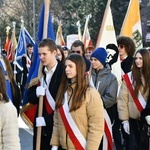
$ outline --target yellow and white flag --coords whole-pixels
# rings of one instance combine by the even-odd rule
[[[106,46],[109,44],[115,44],[117,47],[117,43],[115,31],[113,21],[112,14],[111,10],[110,5],[111,0],[108,0],[108,1],[105,11],[104,16],[103,18],[101,27],[99,33],[96,45],[96,49],[98,47],[104,47],[106,50]],[[121,69],[119,56],[116,63],[115,63],[111,66],[112,68],[112,72],[117,78],[119,86],[121,83]],[[113,57],[115,54],[115,52],[111,50],[107,49],[107,54],[108,52],[107,60],[109,56]]]
[[[130,0],[127,12],[124,20],[120,34],[122,36],[127,36],[133,39],[135,43],[136,47],[136,49],[142,48],[143,47],[142,38],[142,29],[141,24],[140,13],[139,4],[139,0]]]

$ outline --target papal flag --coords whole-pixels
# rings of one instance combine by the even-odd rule
[[[141,22],[140,13],[139,4],[139,0],[130,0],[126,15],[124,20],[120,34],[122,36],[127,36],[133,39],[136,45],[136,49],[142,48],[143,47],[142,38],[142,31]]]
[[[105,49],[108,47],[109,47],[107,50],[108,55],[107,56],[107,61],[110,62],[110,61],[114,63],[111,64],[112,69],[112,73],[116,76],[118,81],[118,85],[122,84],[121,83],[121,71],[120,60],[118,56],[118,49],[116,37],[113,21],[111,10],[110,6],[111,0],[108,0],[107,4],[103,18],[99,33],[96,45],[96,48],[100,47],[104,47]],[[112,125],[110,119],[108,115],[105,110],[105,116],[104,114],[105,122],[105,126],[103,140],[103,150],[112,150],[113,148],[113,144],[112,139],[113,141],[112,132]],[[116,61],[111,61],[114,60]],[[113,48],[114,47],[116,48]]]

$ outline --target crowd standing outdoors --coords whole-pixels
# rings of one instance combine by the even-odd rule
[[[77,149],[96,150],[105,148],[103,143],[105,131],[104,122],[104,110],[105,108],[111,121],[112,133],[116,150],[142,150],[140,149],[148,150],[150,135],[146,134],[150,131],[150,57],[150,50],[145,48],[135,51],[135,45],[132,39],[124,36],[117,37],[117,46],[112,43],[107,45],[106,48],[100,47],[96,48],[92,47],[85,48],[83,42],[77,40],[72,43],[70,50],[66,47],[58,46],[52,39],[43,39],[38,46],[38,52],[42,68],[41,69],[41,76],[44,80],[44,82],[40,82],[40,78],[38,84],[32,86],[28,89],[27,96],[28,100],[31,104],[39,106],[39,97],[43,95],[43,108],[42,117],[38,117],[38,107],[35,115],[33,131],[34,132],[33,141],[33,150],[37,149],[36,148],[37,128],[42,127],[40,150],[73,150]],[[1,123],[7,122],[1,126],[1,134],[0,147],[6,147],[5,149],[7,150],[9,146],[8,139],[5,138],[5,134],[10,133],[10,142],[14,142],[13,146],[17,146],[12,149],[20,150],[20,144],[18,135],[17,116],[17,110],[19,112],[19,108],[21,96],[16,90],[20,91],[13,77],[8,60],[5,60],[5,56],[1,56],[1,62],[4,62],[5,67],[0,68],[0,81],[4,88],[0,89],[0,100],[1,114],[7,117],[1,117]],[[22,60],[22,64],[24,61],[24,69],[23,74],[25,75],[23,88],[21,89],[23,97],[23,90],[28,73],[33,61],[33,53],[32,45],[28,45],[27,48],[32,50],[27,50],[27,55]],[[122,73],[122,84],[118,92],[118,87],[117,78],[111,72],[111,67],[117,60],[118,56],[120,56]],[[114,55],[109,55],[108,49],[114,51]],[[4,78],[7,80],[6,85],[4,84]],[[12,132],[10,126],[14,126]]]

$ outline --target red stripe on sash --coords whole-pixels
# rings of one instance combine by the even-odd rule
[[[45,95],[44,97],[44,102],[46,110],[47,111],[49,115],[53,112],[53,110],[49,104],[47,99]]]
[[[77,150],[84,150],[84,149],[80,143],[77,138],[74,134],[74,133],[71,128],[68,122],[66,117],[62,106],[59,108],[59,110],[60,114],[65,127],[68,134],[70,138],[76,149]]]
[[[125,74],[123,77],[126,83],[131,95],[133,100],[137,107],[140,112],[144,109],[143,108],[138,99],[135,95],[134,92],[132,85],[129,78],[128,74]]]
[[[112,146],[113,148],[112,137],[111,135],[107,124],[105,120],[105,132],[108,142],[108,149],[106,150],[112,150],[113,149]]]

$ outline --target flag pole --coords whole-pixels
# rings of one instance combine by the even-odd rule
[[[17,74],[16,68],[16,64],[14,64],[14,78],[16,82],[16,72]],[[16,22],[12,22],[13,27],[13,31],[15,35],[15,32]]]
[[[81,28],[80,20],[78,20],[76,24],[78,29],[78,40],[82,41]]]
[[[43,35],[43,39],[46,38],[47,38],[48,21],[49,17],[50,0],[44,0],[45,9],[44,12],[44,20]],[[36,150],[40,150],[41,144],[41,135],[42,127],[40,126],[41,127],[37,127],[37,133],[36,146]],[[38,117],[42,117],[43,107],[43,96],[40,96],[39,99],[38,115]],[[41,86],[43,86],[43,77],[41,77]],[[41,70],[41,66],[40,64],[40,68]]]
[[[102,36],[103,29],[104,31],[104,26],[107,15],[108,11],[111,1],[112,0],[108,0],[104,14],[102,23],[100,29],[98,36],[97,43],[96,44],[96,48],[100,45],[99,41],[100,42],[103,35]]]

